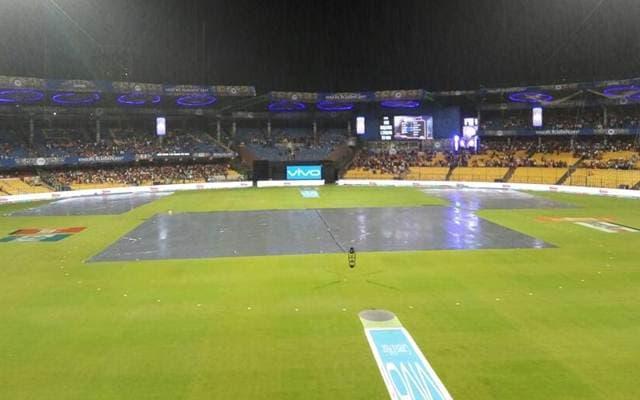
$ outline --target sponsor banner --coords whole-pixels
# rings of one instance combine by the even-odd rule
[[[164,94],[163,85],[159,84],[144,83],[126,82],[113,82],[112,85],[113,88],[116,93],[130,94],[133,93],[139,94],[160,95]]]
[[[286,174],[287,180],[318,180],[322,179],[322,165],[295,165],[291,166],[286,166]]]
[[[199,158],[231,158],[235,157],[235,153],[193,153],[192,156],[194,159]]]
[[[5,89],[33,89],[44,90],[46,87],[46,82],[44,79],[28,77],[1,76],[0,76],[0,88]]]
[[[333,102],[338,103],[343,102],[347,103],[360,102],[367,102],[375,100],[375,94],[372,92],[343,92],[339,93],[318,93],[318,100],[321,101]]]
[[[256,91],[254,87],[248,86],[213,86],[213,91],[215,95],[223,97],[251,97],[256,96]]]
[[[15,165],[20,166],[59,166],[65,164],[65,157],[48,157],[46,158],[15,158]]]
[[[156,153],[154,156],[154,158],[169,158],[186,157],[190,157],[191,155],[191,153]]]
[[[276,91],[269,94],[271,100],[276,101],[292,101],[312,103],[316,103],[319,97],[318,93],[304,92],[278,92]]]
[[[545,130],[537,130],[536,129],[535,134],[540,135],[576,135],[580,134],[583,130],[579,129],[547,129]]]
[[[85,230],[85,227],[69,227],[65,228],[29,228],[19,229],[0,239],[0,243],[19,242],[23,243],[28,242],[57,242],[66,239],[74,234],[79,233]]]
[[[121,156],[106,156],[84,157],[54,157],[32,158],[0,159],[0,167],[4,168],[8,168],[24,166],[36,166],[40,167],[47,166],[59,166],[63,165],[70,166],[93,164],[106,164],[113,163],[132,162],[136,160],[136,156],[133,154],[126,154]]]
[[[428,98],[430,97],[428,92],[423,89],[418,89],[414,90],[396,90],[378,91],[374,93],[374,97],[376,101],[395,100],[418,100]]]
[[[68,234],[72,234],[81,232],[87,228],[83,227],[68,227],[66,228],[43,228],[45,229],[37,228],[29,228],[19,229],[10,233],[12,235],[23,235],[46,234],[62,234],[60,233]]]
[[[104,156],[82,157],[78,158],[78,164],[105,164],[114,163],[131,162],[135,161],[135,155],[132,153],[128,153],[121,156]]]
[[[635,129],[592,129],[588,128],[580,129],[543,129],[537,130],[524,128],[522,129],[518,129],[498,130],[500,129],[482,130],[482,129],[478,131],[481,136],[529,136],[538,135],[542,136],[565,135],[635,135],[638,131]]]
[[[163,88],[164,94],[171,95],[176,95],[203,94],[213,94],[213,88],[208,86],[188,85],[165,85]]]
[[[319,198],[320,196],[317,190],[312,188],[302,188],[300,191],[301,196],[304,198]]]
[[[134,93],[156,95],[169,95],[208,94],[225,97],[245,97],[256,96],[256,89],[251,86],[223,86],[177,85],[166,85],[150,83],[126,82],[119,81],[113,82],[105,81],[44,79],[28,77],[0,76],[0,89],[31,89],[46,90],[54,92],[98,93],[116,93],[127,94]]]
[[[382,310],[365,310],[358,315],[364,327],[366,337],[381,375],[391,399],[396,400],[452,400],[452,397],[412,337],[393,313]]]
[[[85,93],[102,92],[109,92],[113,91],[111,83],[106,81],[71,80],[46,80],[46,86],[47,90],[53,91]]]
[[[32,243],[35,242],[57,242],[63,240],[67,238],[72,235],[66,234],[39,234],[37,235],[15,236],[12,235],[0,238],[0,243],[17,242],[23,243],[28,242]]]

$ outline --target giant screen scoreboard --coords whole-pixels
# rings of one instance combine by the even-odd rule
[[[394,115],[392,116],[386,115],[381,117],[379,128],[380,140],[386,141],[397,140],[430,140],[434,138],[433,129],[433,117],[426,115],[411,116],[403,115]],[[364,117],[360,117],[357,121],[358,133],[363,134],[364,130],[359,130],[361,126],[364,129]]]

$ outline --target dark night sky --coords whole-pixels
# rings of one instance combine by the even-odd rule
[[[640,0],[437,0],[433,1],[329,0],[261,0],[192,1],[188,0],[0,0],[0,74],[60,78],[105,79],[97,65],[99,45],[126,46],[134,56],[129,80],[172,83],[244,84],[255,85],[259,91],[284,90],[336,91],[417,88],[432,90],[474,88],[504,84],[533,83],[640,76]]]

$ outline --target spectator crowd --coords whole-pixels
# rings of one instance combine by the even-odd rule
[[[100,168],[65,170],[49,173],[43,176],[46,182],[53,187],[68,187],[81,184],[108,185],[121,185],[134,186],[152,184],[171,184],[197,182],[204,182],[225,180],[229,177],[230,165],[226,164],[179,164],[177,165],[149,165],[123,166],[108,168]]]

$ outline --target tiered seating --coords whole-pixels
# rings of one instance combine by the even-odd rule
[[[525,167],[521,167],[516,169],[509,182],[516,183],[548,184],[554,184],[567,172],[567,168],[547,168]]]
[[[227,180],[234,181],[238,181],[242,179],[242,176],[236,171],[231,169],[227,171]]]
[[[575,186],[601,187],[608,188],[616,188],[621,185],[625,185],[631,187],[640,181],[640,170],[625,170],[603,169],[590,169],[580,168],[575,171],[565,184]]]
[[[537,165],[545,165],[545,162],[551,161],[558,162],[566,162],[567,166],[571,166],[575,164],[579,158],[575,157],[573,153],[569,152],[562,152],[558,153],[536,153],[530,158],[535,161]]]
[[[492,167],[457,167],[453,172],[449,180],[458,181],[467,181],[490,182],[494,182],[501,179],[506,175],[508,168]]]
[[[85,184],[77,183],[78,184],[73,184],[70,186],[72,190],[76,190],[97,189],[106,189],[120,187],[126,186],[121,183],[106,183],[100,184],[96,183],[96,184],[89,183]]]
[[[50,192],[51,190],[44,186],[36,185],[30,185],[22,180],[18,178],[10,178],[6,179],[0,179],[0,190],[11,195],[42,193]]]
[[[602,160],[606,161],[611,160],[631,160],[633,157],[638,155],[638,153],[633,151],[619,151],[617,152],[604,152],[602,155]]]
[[[412,167],[408,173],[405,177],[405,179],[410,180],[419,180],[442,181],[446,180],[449,169],[448,167]]]
[[[496,151],[488,151],[483,154],[475,154],[470,156],[468,161],[469,165],[477,166],[482,167],[486,166],[491,160],[496,159],[500,159],[504,157],[504,153]]]
[[[367,169],[357,168],[356,169],[352,169],[346,172],[344,176],[345,179],[395,179],[396,177],[392,174],[387,173],[383,173],[379,171],[372,171]]]

